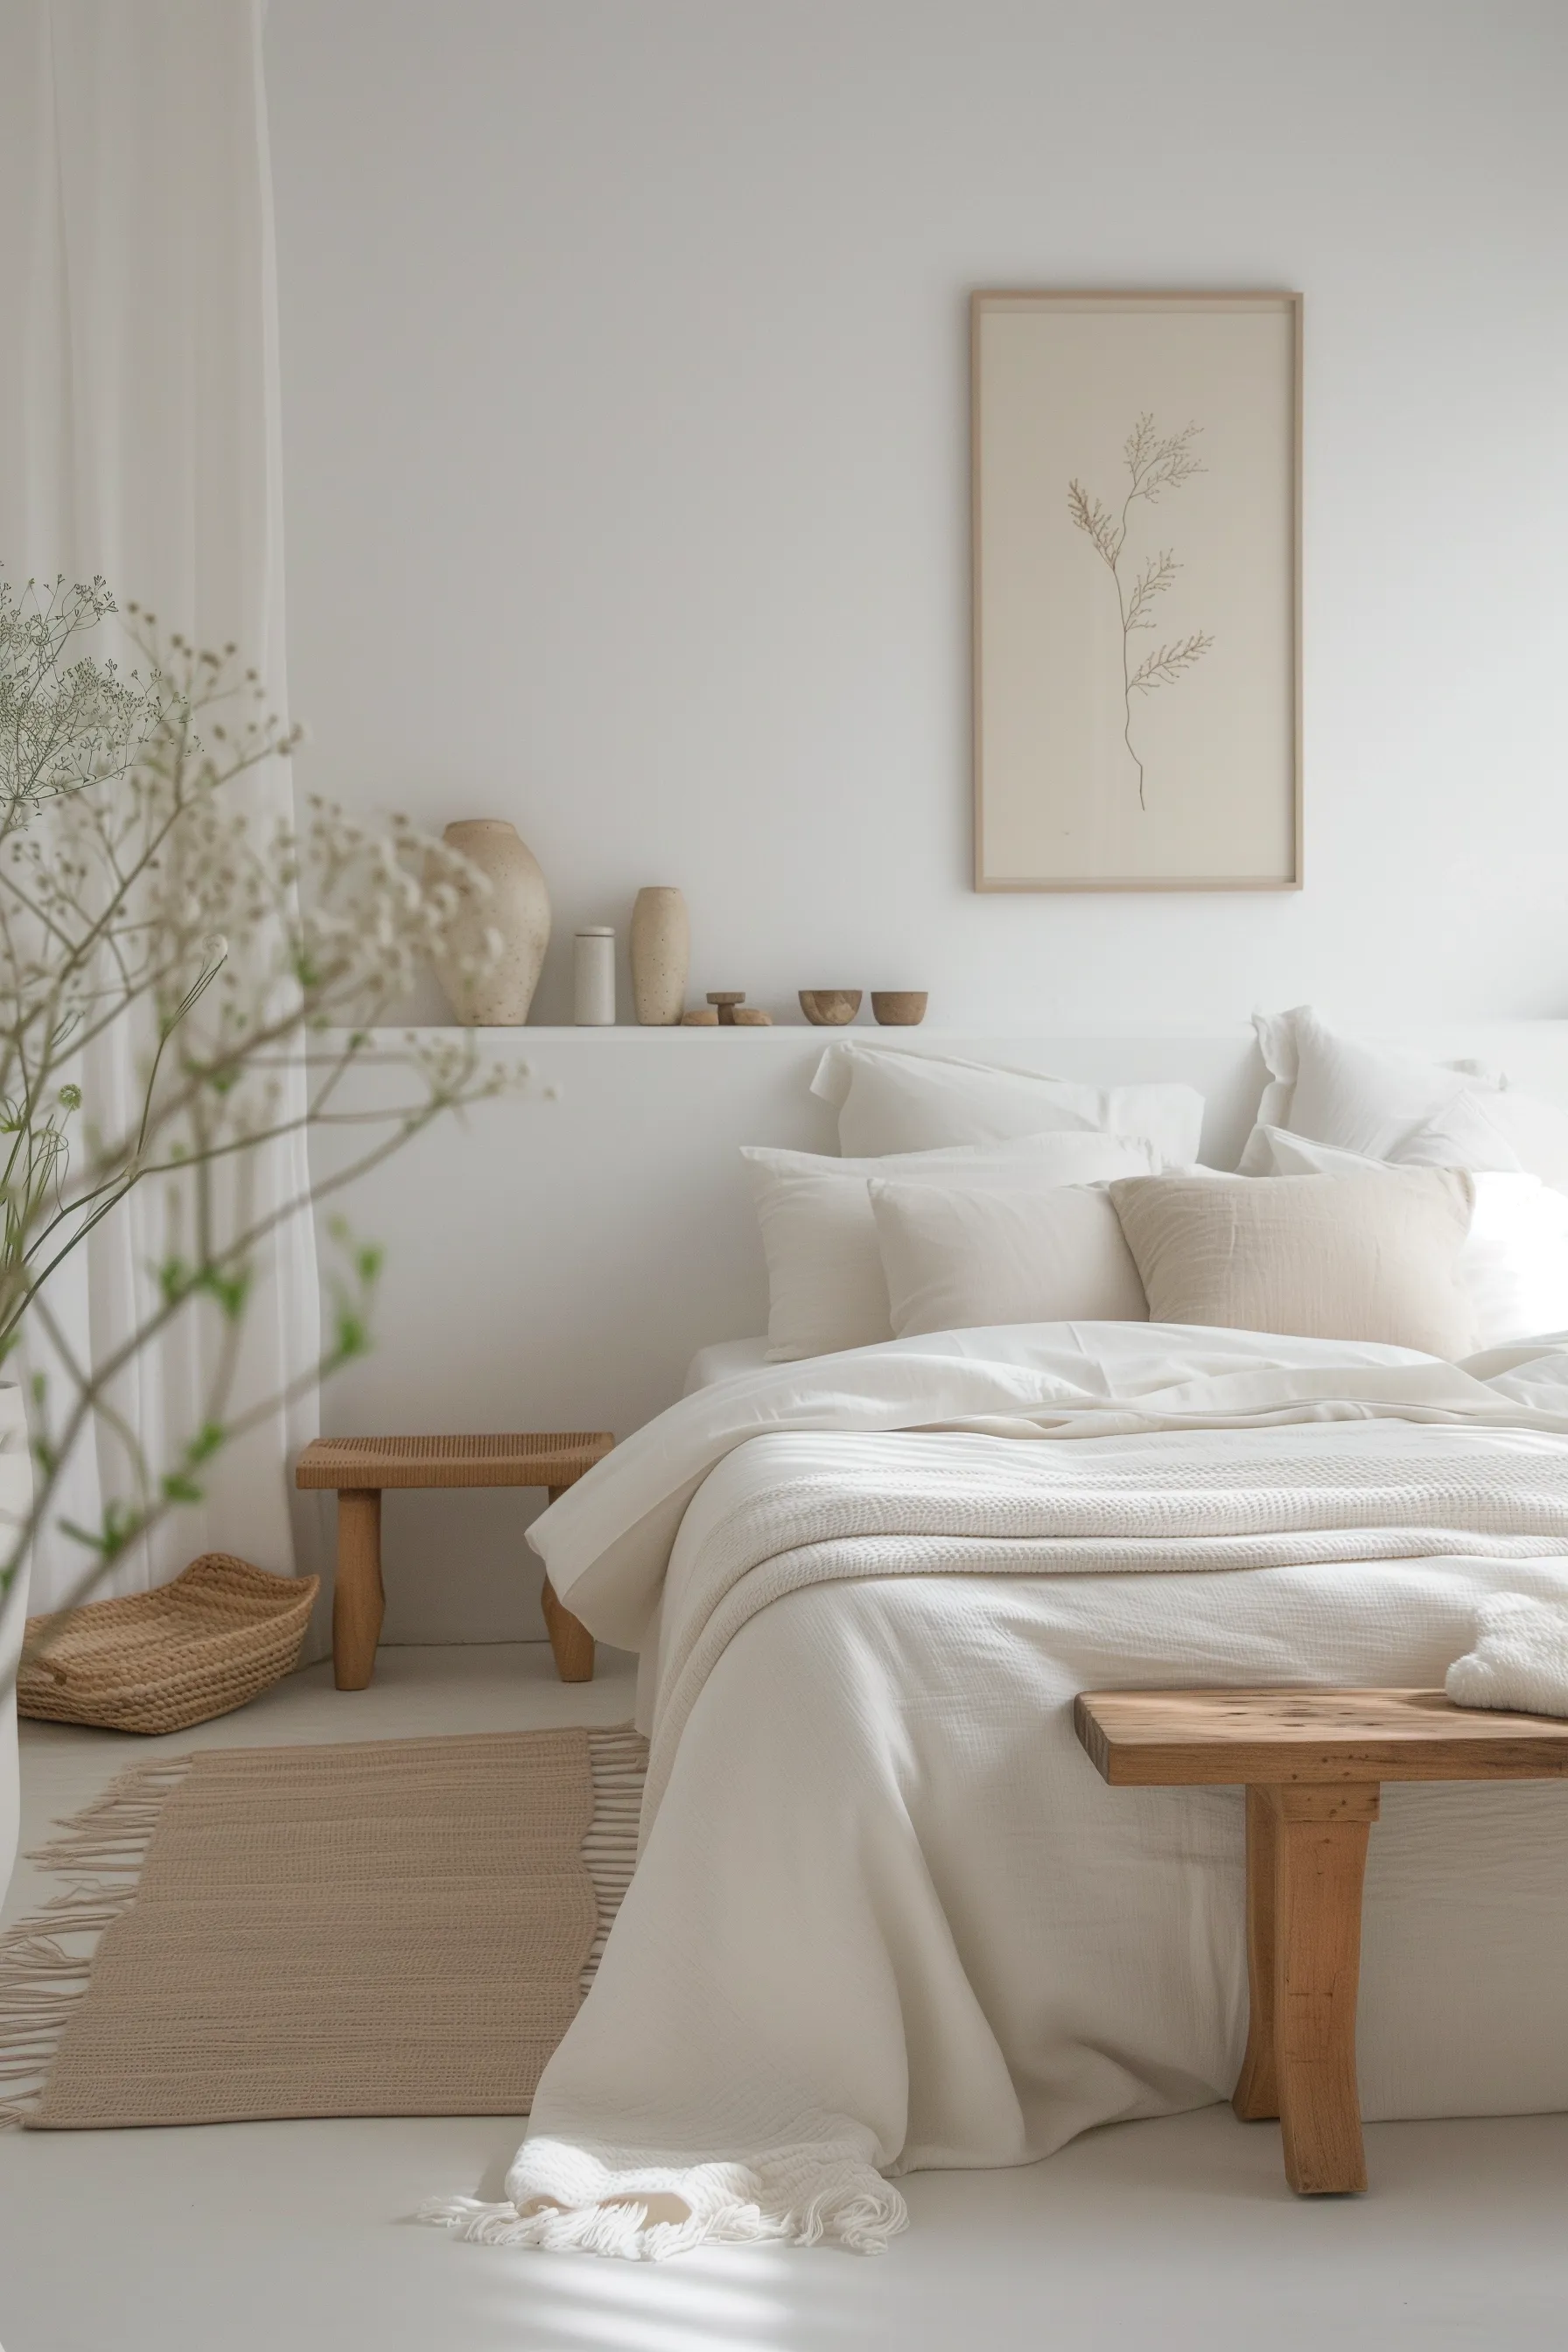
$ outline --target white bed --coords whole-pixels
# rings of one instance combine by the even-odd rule
[[[639,1712],[653,1738],[643,1855],[590,1998],[544,2075],[504,2202],[439,2209],[467,2234],[656,2257],[708,2239],[828,2240],[875,2250],[901,2226],[900,2170],[1028,2162],[1092,2125],[1183,2109],[1229,2095],[1245,2031],[1240,1792],[1106,1790],[1075,1745],[1068,1705],[1078,1688],[1143,1682],[1435,1684],[1469,1640],[1478,1598],[1502,1589],[1568,1601],[1568,1352],[1527,1344],[1458,1368],[1396,1348],[1138,1323],[1026,1326],[923,1337],[797,1364],[758,1365],[758,1342],[705,1353],[689,1391],[535,1524],[552,1583],[597,1634],[643,1651]],[[1568,2106],[1568,1789],[1531,1786],[1388,1791],[1369,1870],[1362,2014],[1363,2098],[1368,2116],[1520,2112]]]

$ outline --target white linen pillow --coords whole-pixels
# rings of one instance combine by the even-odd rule
[[[1147,1320],[1144,1288],[1104,1186],[1067,1184],[1043,1189],[976,1192],[873,1179],[868,1188],[896,1336],[1005,1324],[1083,1319]]]
[[[1146,1291],[1150,1320],[1391,1344],[1456,1361],[1476,1350],[1476,1313],[1456,1274],[1471,1218],[1471,1178],[1445,1170],[1394,1168],[1323,1181],[1321,1175],[1193,1181],[1177,1176],[1113,1181],[1109,1192]]]
[[[1457,1264],[1458,1276],[1476,1311],[1479,1346],[1484,1349],[1568,1328],[1568,1200],[1528,1172],[1479,1171],[1471,1176],[1474,1203],[1467,1239]],[[1390,1165],[1271,1128],[1258,1129],[1268,1143],[1275,1175],[1318,1173],[1336,1177],[1386,1170]]]
[[[892,1339],[888,1292],[868,1191],[868,1180],[880,1177],[976,1189],[1084,1182],[1152,1171],[1159,1158],[1144,1141],[1083,1130],[1016,1138],[1001,1143],[848,1160],[755,1147],[742,1150],[751,1175],[769,1277],[768,1360],[789,1361]]]
[[[1254,1015],[1254,1025],[1270,1080],[1258,1108],[1257,1125],[1240,1160],[1241,1173],[1263,1174],[1270,1162],[1262,1129],[1278,1128],[1381,1161],[1518,1170],[1519,1159],[1485,1116],[1500,1097],[1497,1079],[1473,1065],[1439,1066],[1340,1035],[1324,1026],[1310,1007],[1300,1007],[1276,1016]]]
[[[1465,1061],[1443,1066],[1338,1036],[1305,1006],[1277,1016],[1254,1016],[1260,1047],[1271,1076],[1240,1163],[1242,1173],[1263,1173],[1269,1162],[1264,1129],[1280,1129],[1382,1161],[1496,1172],[1531,1172],[1553,1188],[1568,1193],[1568,1109],[1510,1087],[1506,1076]]]
[[[903,1050],[838,1041],[826,1049],[811,1089],[838,1110],[840,1151],[855,1155],[895,1153],[991,1141],[1047,1130],[1090,1130],[1148,1139],[1164,1162],[1187,1163],[1197,1159],[1204,1108],[1204,1097],[1184,1084],[1154,1084],[1103,1088],[1037,1074]]]

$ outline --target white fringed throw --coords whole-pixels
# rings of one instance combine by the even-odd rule
[[[1478,1610],[1473,1648],[1451,1665],[1446,1678],[1447,1696],[1458,1706],[1568,1717],[1568,1609],[1524,1595],[1502,1592],[1487,1598]]]

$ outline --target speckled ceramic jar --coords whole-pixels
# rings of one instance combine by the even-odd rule
[[[649,886],[637,892],[630,927],[630,961],[636,1019],[640,1025],[676,1025],[681,1021],[689,967],[689,919],[682,891],[671,886]]]

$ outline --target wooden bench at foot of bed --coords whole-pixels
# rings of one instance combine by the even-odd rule
[[[1568,1777],[1568,1720],[1456,1708],[1440,1690],[1282,1688],[1108,1691],[1078,1696],[1074,1727],[1091,1761],[1112,1787],[1245,1784],[1247,1790],[1247,1943],[1250,2004],[1248,2041],[1232,2103],[1238,2117],[1280,2119],[1288,2181],[1300,2194],[1361,2192],[1367,2185],[1355,2063],[1362,1888],[1370,1829],[1378,1817],[1382,1781],[1491,1781]]]

